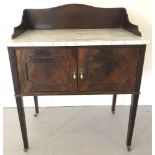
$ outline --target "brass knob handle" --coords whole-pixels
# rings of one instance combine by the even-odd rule
[[[73,79],[76,80],[76,73],[73,69]]]
[[[84,73],[80,72],[80,79],[83,80],[84,78],[83,74]]]
[[[84,69],[82,67],[79,71],[81,81],[82,80],[84,79]]]

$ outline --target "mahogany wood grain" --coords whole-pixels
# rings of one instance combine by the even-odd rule
[[[60,91],[68,91],[73,92],[77,90],[77,81],[73,79],[73,70],[76,74],[77,70],[77,60],[76,49],[72,48],[64,48],[66,49],[60,48],[19,48],[16,50],[17,62],[17,67],[18,69],[21,88],[21,92],[23,93],[30,92],[39,92]]]
[[[82,80],[81,81],[79,77],[79,91],[94,91],[92,90],[101,91],[105,91],[103,90],[110,91],[134,91],[136,82],[135,78],[138,70],[137,69],[139,59],[143,59],[140,56],[140,49],[137,45],[137,47],[127,46],[102,46],[100,47],[87,47],[79,48],[78,57],[79,58],[78,69],[79,70],[83,69],[84,71],[84,79]]]
[[[125,8],[102,8],[96,7],[80,4],[66,4],[68,5],[64,5],[52,8],[44,9],[26,9],[23,11],[23,15],[21,24],[14,29],[14,33],[11,38],[15,38],[26,30],[31,29],[39,29],[43,30],[52,29],[86,29],[107,28],[123,28],[139,36],[141,36],[141,34],[138,29],[138,26],[137,26],[133,24],[129,21],[127,12]]]

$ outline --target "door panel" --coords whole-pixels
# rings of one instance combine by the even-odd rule
[[[66,49],[60,48],[24,48],[20,49],[16,49],[17,63],[20,81],[22,88],[22,92],[25,93],[30,92],[34,92],[65,91],[72,91],[72,92],[77,90],[77,81],[73,79],[73,70],[76,74],[77,70],[77,51],[76,51],[72,48],[64,48]]]
[[[78,87],[80,91],[133,91],[135,87],[137,68],[137,66],[139,58],[139,48],[131,47],[118,47],[114,46],[116,47],[97,47],[79,48],[78,55],[79,58],[78,69],[80,75],[82,71],[83,73],[83,79],[79,78],[79,85]]]

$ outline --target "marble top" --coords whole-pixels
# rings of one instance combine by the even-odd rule
[[[11,47],[30,46],[79,46],[100,45],[131,45],[144,44],[148,44],[149,40],[143,38],[135,35],[121,28],[110,28],[108,29],[69,29],[49,30],[28,30],[14,39],[12,39],[7,42],[7,46]]]

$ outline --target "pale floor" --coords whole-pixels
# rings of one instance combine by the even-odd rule
[[[33,117],[34,112],[34,108],[25,108],[27,124],[29,141],[30,148],[28,152],[23,152],[23,148],[22,141],[16,108],[4,109],[4,155],[130,155],[151,155],[152,143],[152,119],[151,112],[152,114],[151,106],[138,106],[137,116],[134,133],[131,152],[127,152],[125,143],[126,141],[127,128],[129,111],[129,106],[117,106],[116,113],[113,115],[110,111],[110,106],[88,106],[86,107],[56,107],[40,108],[40,113],[37,118]]]

